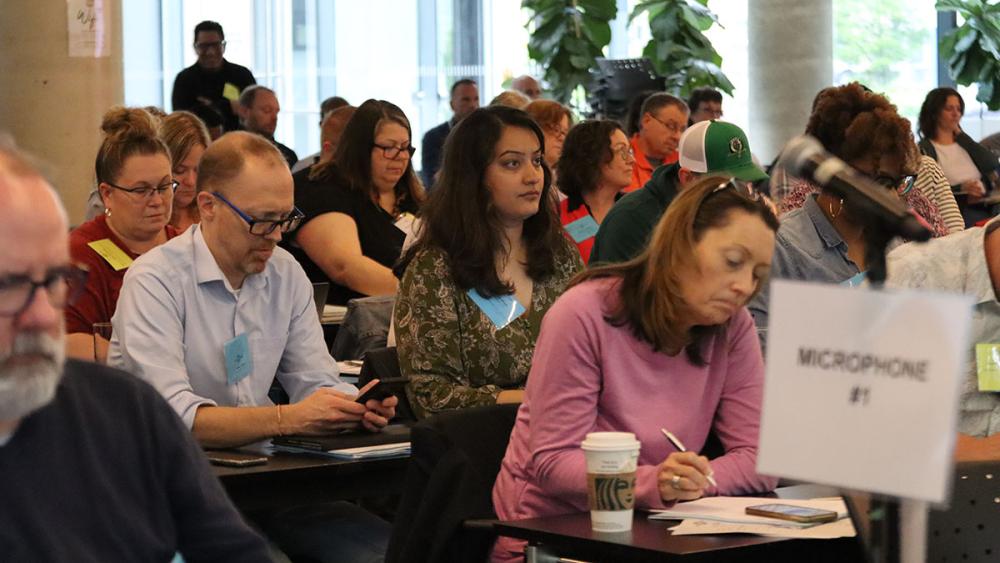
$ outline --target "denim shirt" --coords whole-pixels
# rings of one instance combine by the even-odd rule
[[[814,194],[807,197],[803,206],[782,216],[780,227],[777,232],[769,279],[786,279],[838,284],[856,276],[861,270],[848,256],[848,246],[821,210]],[[747,305],[754,318],[763,351],[766,347],[770,286],[767,282]]]

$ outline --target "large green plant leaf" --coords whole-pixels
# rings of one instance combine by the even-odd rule
[[[987,104],[990,110],[1000,109],[1000,20],[1000,7],[986,0],[938,0],[935,7],[940,11],[954,11],[963,16],[964,22],[952,32],[945,35],[939,42],[940,54],[947,63],[949,74],[958,84],[967,85],[976,84],[978,88],[977,100]]]

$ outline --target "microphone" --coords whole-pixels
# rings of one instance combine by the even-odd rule
[[[796,176],[811,180],[829,192],[835,194],[849,203],[852,210],[864,216],[888,236],[899,236],[912,241],[927,241],[933,234],[906,206],[901,200],[892,194],[883,186],[865,177],[848,164],[826,151],[820,142],[812,136],[802,135],[791,140],[784,148],[779,164]]]

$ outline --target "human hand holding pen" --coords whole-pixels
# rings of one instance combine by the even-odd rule
[[[661,498],[665,501],[692,500],[704,496],[704,492],[710,484],[717,487],[717,484],[712,476],[712,471],[707,458],[687,450],[677,437],[665,429],[661,429],[665,437],[677,448],[678,452],[672,453],[658,466],[658,486]]]

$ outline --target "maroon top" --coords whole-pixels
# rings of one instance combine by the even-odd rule
[[[108,238],[134,261],[140,254],[133,253],[112,231],[107,225],[106,216],[102,214],[72,230],[70,234],[70,253],[72,261],[87,268],[89,275],[85,288],[73,304],[67,306],[65,310],[66,333],[92,333],[94,323],[109,322],[114,314],[119,294],[127,268],[117,271],[87,243]],[[168,241],[179,233],[168,224],[165,228]]]

